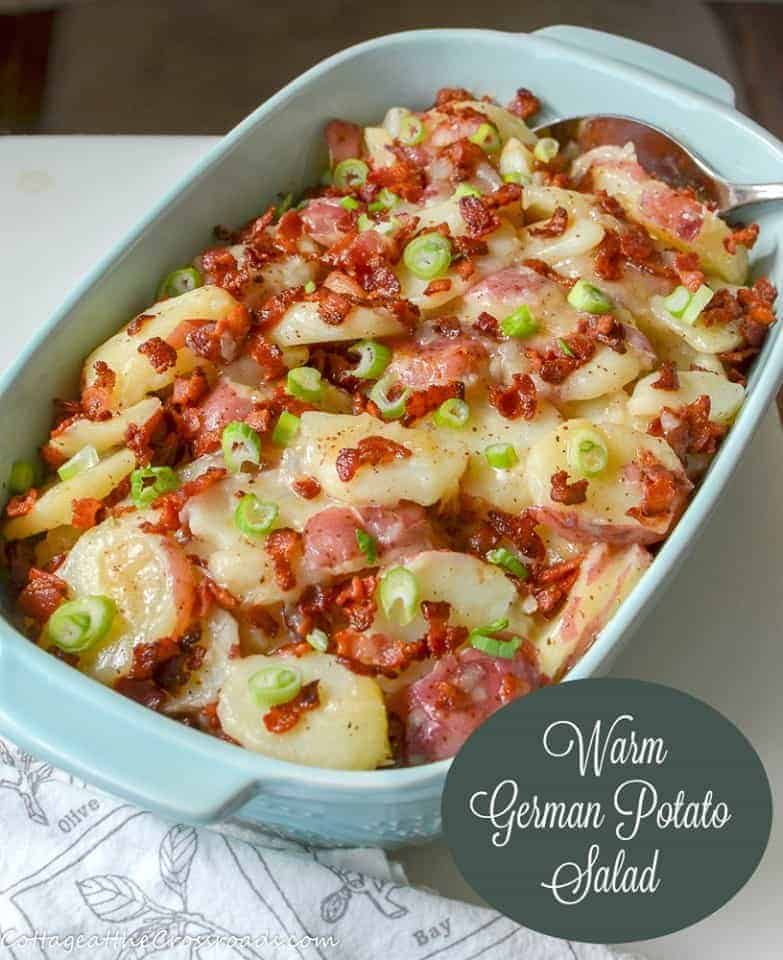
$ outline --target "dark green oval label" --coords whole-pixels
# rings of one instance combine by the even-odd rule
[[[469,884],[494,907],[521,924],[553,936],[589,942],[624,942],[658,937],[691,925],[724,905],[752,875],[766,847],[771,827],[772,805],[769,782],[757,753],[739,730],[717,711],[694,697],[662,685],[635,680],[601,679],[568,682],[516,700],[492,716],[462,747],[449,772],[443,798],[444,831],[458,867]]]

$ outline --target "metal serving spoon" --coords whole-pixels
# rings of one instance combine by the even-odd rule
[[[603,145],[623,146],[630,141],[634,144],[639,162],[649,173],[674,187],[693,187],[701,199],[716,205],[716,211],[723,216],[749,204],[772,200],[783,200],[783,183],[746,185],[729,183],[715,172],[701,159],[657,127],[625,116],[609,115],[595,115],[583,117],[569,118],[535,128],[534,132],[541,137],[553,137],[562,147],[573,140],[582,152]]]

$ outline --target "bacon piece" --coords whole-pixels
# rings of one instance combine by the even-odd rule
[[[95,498],[83,498],[72,501],[72,518],[71,522],[74,527],[81,530],[85,530],[94,526],[97,522],[97,516],[103,506],[102,501]]]
[[[600,243],[596,249],[595,262],[595,269],[598,276],[607,281],[617,281],[621,279],[623,273],[621,245],[619,235],[616,231],[607,229]]]
[[[290,307],[304,297],[304,287],[290,287],[267,299],[256,312],[256,318],[259,325],[266,329],[273,327],[282,320],[283,316]]]
[[[616,352],[622,354],[626,352],[626,327],[610,314],[603,314],[580,318],[577,328],[579,333],[583,334],[595,341],[606,345]]]
[[[452,284],[450,278],[440,278],[431,281],[423,291],[423,295],[430,296],[440,293],[449,291]]]
[[[202,573],[196,591],[193,612],[193,619],[201,619],[207,616],[213,604],[229,612],[236,612],[240,606],[240,601],[228,590],[220,586],[209,577]]]
[[[708,395],[701,395],[691,403],[676,410],[666,407],[651,427],[654,431],[656,425],[661,427],[661,433],[681,458],[685,453],[706,454],[714,454],[721,440],[727,431],[727,426],[710,420],[711,402]],[[663,424],[667,413],[676,421],[670,430],[663,429]]]
[[[307,500],[313,499],[319,495],[321,491],[321,485],[317,479],[311,476],[302,476],[294,479],[291,485],[294,492],[300,497]]]
[[[568,277],[560,273],[544,261],[537,258],[528,258],[523,261],[523,266],[534,271],[545,278],[557,283],[566,289],[570,290],[576,283],[576,278]]]
[[[550,346],[544,351],[529,347],[525,349],[525,353],[535,370],[544,382],[556,385],[561,384],[571,373],[589,361],[595,353],[595,344],[592,338],[582,333],[576,333],[560,338],[569,350],[567,354],[561,343]]]
[[[539,98],[526,88],[519,88],[516,92],[514,99],[507,105],[506,109],[513,114],[526,121],[540,110],[541,105]]]
[[[495,407],[504,418],[511,420],[517,419],[521,416],[527,420],[531,420],[535,417],[537,408],[537,393],[534,381],[528,374],[514,374],[512,378],[512,384],[505,388],[495,384],[490,385],[488,392],[488,398],[491,405]]]
[[[694,251],[687,253],[680,253],[675,256],[674,263],[674,268],[678,275],[682,284],[692,293],[696,292],[704,282],[705,274],[700,268],[699,255]]]
[[[724,238],[723,243],[725,248],[729,254],[734,255],[739,245],[744,246],[747,250],[751,250],[756,243],[759,233],[759,226],[756,222],[748,225],[739,225],[734,228],[729,236]]]
[[[671,361],[664,361],[659,370],[659,378],[652,382],[651,386],[656,389],[670,391],[676,391],[679,387],[679,379],[676,366]]]
[[[724,325],[740,318],[743,312],[742,306],[736,296],[728,289],[724,288],[715,292],[709,303],[701,312],[700,321],[706,326]]]
[[[161,511],[160,519],[155,524],[146,522],[142,524],[142,529],[148,532],[161,533],[177,530],[180,526],[179,514],[186,502],[191,498],[203,492],[216,483],[223,479],[228,473],[224,468],[212,467],[192,480],[188,481],[175,491],[163,494],[154,500],[152,506]]]
[[[531,236],[542,237],[549,237],[553,238],[561,236],[567,228],[569,219],[567,210],[559,205],[554,211],[550,219],[547,221],[531,225],[527,228],[528,232]]]
[[[604,212],[614,217],[619,220],[626,220],[626,214],[624,209],[617,199],[603,190],[599,190],[595,195],[598,207]]]
[[[163,339],[159,337],[153,337],[139,345],[138,352],[146,357],[155,371],[161,374],[176,365],[177,359],[177,351]]]
[[[415,203],[420,199],[424,190],[425,180],[423,171],[419,169],[397,150],[392,148],[397,159],[396,163],[371,169],[367,179],[368,184],[381,188],[385,187],[400,196],[408,202]]]
[[[537,560],[543,560],[546,555],[546,549],[541,538],[535,530],[537,521],[535,517],[528,509],[516,516],[497,510],[490,510],[487,515],[487,521],[492,529],[501,537],[508,539],[526,557]]]
[[[153,452],[151,444],[152,438],[161,426],[165,416],[163,410],[159,409],[142,424],[130,423],[125,432],[125,442],[129,449],[134,453],[139,464],[148,464],[152,458]]]
[[[462,399],[464,395],[464,385],[458,381],[447,384],[434,384],[423,390],[414,392],[408,399],[402,422],[404,426],[409,426],[439,407],[442,403],[449,399],[456,398]]]
[[[293,568],[297,558],[302,554],[302,535],[289,528],[281,528],[270,533],[267,537],[265,543],[265,550],[272,560],[273,564],[275,580],[279,588],[284,592],[293,589],[296,584],[296,578]]]
[[[552,500],[569,506],[585,502],[588,483],[585,479],[568,484],[568,474],[564,469],[552,474],[550,496]]]
[[[6,513],[9,518],[21,517],[30,513],[39,497],[39,491],[32,486],[26,493],[14,496],[9,499],[6,505]]]
[[[287,369],[283,361],[281,349],[266,338],[260,330],[256,330],[250,336],[247,343],[247,351],[252,358],[259,366],[261,379],[268,382],[284,375]]]
[[[346,159],[361,157],[363,130],[357,124],[338,119],[332,119],[326,126],[324,130],[324,136],[328,146],[330,162],[332,167]]]
[[[251,320],[247,309],[243,304],[239,304],[217,320],[215,326],[215,335],[219,338],[230,337],[235,345],[239,345],[246,337],[251,325]]]
[[[334,635],[335,649],[338,661],[352,671],[365,675],[380,675],[388,677],[394,677],[405,671],[413,661],[424,659],[427,655],[427,647],[420,641],[407,642],[381,634],[368,635],[349,628],[339,631]]]
[[[167,699],[167,694],[151,679],[135,679],[127,677],[121,677],[113,684],[113,689],[122,695],[137,702],[144,706],[154,710],[159,711]]]
[[[127,334],[131,336],[137,336],[148,322],[154,318],[154,314],[140,314],[135,317],[128,325],[126,329]]]
[[[313,296],[317,300],[319,317],[329,326],[339,326],[345,319],[352,308],[352,302],[347,298],[322,286]]]
[[[92,383],[82,391],[81,400],[81,409],[85,417],[93,421],[98,421],[109,419],[112,415],[110,404],[111,398],[116,382],[116,376],[113,370],[102,360],[98,360],[94,364],[95,377]]]
[[[362,631],[368,629],[373,623],[377,609],[375,597],[378,581],[377,576],[370,574],[363,576],[354,576],[336,592],[333,601],[335,605],[343,610],[353,630]]]
[[[438,658],[453,651],[464,643],[468,635],[468,629],[462,626],[449,626],[448,621],[451,614],[451,607],[449,603],[444,601],[422,601],[421,606],[421,611],[424,618],[427,622],[428,628],[424,641],[431,656]]]
[[[577,579],[583,558],[581,556],[550,565],[537,565],[532,571],[530,581],[525,584],[537,601],[537,612],[541,614],[548,619],[554,615],[569,593]]]
[[[485,311],[482,311],[473,325],[475,329],[485,336],[496,341],[500,339],[500,332],[497,318]]]
[[[131,666],[127,674],[127,678],[135,680],[150,679],[158,666],[165,661],[175,657],[180,651],[179,643],[170,637],[166,637],[150,642],[138,643],[134,646]]]
[[[237,261],[233,254],[226,247],[216,247],[206,250],[201,256],[201,267],[206,282],[220,287],[236,295],[241,293],[245,278],[244,274],[240,272]]]
[[[450,168],[450,181],[455,184],[471,179],[475,176],[478,168],[486,162],[486,155],[481,147],[467,139],[462,138],[448,144],[440,149],[439,156]]]
[[[189,376],[176,377],[169,403],[181,409],[194,406],[202,399],[209,389],[209,383],[204,369],[200,366],[195,368]]]
[[[455,102],[475,100],[476,98],[472,93],[464,88],[444,87],[437,90],[434,106],[438,108],[442,108],[451,103]]]
[[[460,197],[459,204],[461,213],[466,225],[468,236],[478,238],[484,237],[498,228],[500,222],[498,218],[484,202],[481,197],[471,196]]]
[[[68,584],[54,574],[33,566],[28,571],[26,584],[18,598],[18,606],[24,614],[43,624],[48,620],[60,604],[66,599],[68,592]]]
[[[316,679],[305,684],[292,700],[271,707],[263,716],[264,725],[271,733],[284,734],[295,727],[304,713],[316,709],[320,704],[318,686],[320,681]]]
[[[639,468],[643,494],[641,505],[630,508],[626,513],[644,525],[647,519],[661,516],[671,512],[674,508],[679,496],[679,486],[676,475],[662,465],[649,450],[643,450],[635,465]]]
[[[195,354],[213,363],[221,361],[221,348],[220,341],[215,332],[215,324],[207,322],[192,327],[185,335],[185,345]]]
[[[379,436],[369,436],[361,439],[356,448],[344,448],[339,452],[336,462],[336,470],[339,478],[344,482],[351,481],[362,464],[375,466],[391,462],[396,459],[403,459],[411,457],[412,453],[408,448],[390,439]]]

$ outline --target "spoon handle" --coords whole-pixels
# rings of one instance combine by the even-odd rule
[[[746,185],[736,184],[730,187],[729,201],[727,208],[733,210],[754,203],[775,200],[783,200],[783,183],[771,183],[767,184],[750,184]]]

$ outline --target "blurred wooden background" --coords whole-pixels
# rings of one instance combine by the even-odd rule
[[[662,3],[574,0],[483,1],[469,5],[465,0],[399,0],[391,9],[372,7],[363,0],[322,0],[316,5],[268,4],[247,0],[119,0],[65,0],[48,8],[42,0],[0,0],[0,132],[12,133],[222,133],[284,83],[321,58],[359,40],[397,30],[437,26],[483,26],[523,32],[550,23],[573,23],[613,31],[675,52],[726,76],[738,89],[740,107],[779,136],[783,136],[783,5],[775,3]]]

